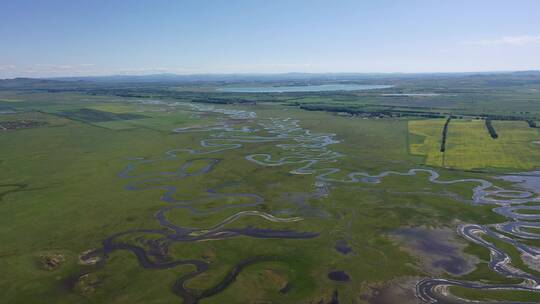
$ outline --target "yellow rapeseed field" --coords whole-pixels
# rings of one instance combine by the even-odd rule
[[[412,136],[409,147],[412,154],[426,156],[425,164],[433,166],[443,166],[462,169],[487,168],[532,169],[540,167],[540,133],[538,129],[529,128],[526,122],[520,121],[493,121],[493,125],[499,135],[498,139],[492,139],[487,131],[484,120],[463,120],[455,119],[450,122],[445,153],[440,153],[441,135],[445,119],[433,119],[431,120],[417,120],[409,122],[409,131]]]

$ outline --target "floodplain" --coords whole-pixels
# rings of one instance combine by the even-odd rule
[[[191,89],[195,84],[118,86],[103,82],[86,87],[65,80],[43,84],[26,80],[0,87],[0,160],[0,201],[3,232],[0,252],[2,303],[415,303],[419,302],[458,303],[478,300],[535,303],[540,301],[538,217],[539,188],[526,188],[504,176],[516,173],[521,179],[534,178],[540,155],[540,130],[526,123],[540,113],[535,96],[528,90],[518,94],[522,87],[498,88],[494,98],[481,98],[490,91],[481,75],[476,83],[467,83],[469,91],[459,96],[456,78],[447,78],[448,92],[439,92],[425,79],[383,80],[394,86],[354,92],[233,93]],[[500,99],[515,95],[517,111],[510,111]],[[446,150],[440,152],[443,127],[449,117]],[[474,93],[478,101],[463,109],[461,102]],[[485,124],[489,118],[499,137],[492,139]],[[522,79],[523,87],[534,87],[529,74]],[[483,110],[490,99],[495,103],[488,114]],[[198,87],[219,88],[221,84],[205,83]]]

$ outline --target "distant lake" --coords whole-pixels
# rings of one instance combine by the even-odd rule
[[[398,96],[417,97],[430,97],[439,96],[442,94],[434,93],[397,93],[393,94],[379,94],[382,96],[398,97]]]
[[[363,90],[380,89],[389,88],[393,85],[372,85],[350,84],[324,84],[322,85],[316,85],[294,86],[270,86],[248,87],[226,87],[216,89],[219,91],[226,92],[249,93],[272,93],[295,92],[307,92],[330,91],[348,91]]]

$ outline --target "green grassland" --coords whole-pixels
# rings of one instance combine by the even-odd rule
[[[45,126],[0,132],[0,213],[2,232],[0,255],[2,303],[168,303],[180,301],[173,291],[174,280],[194,270],[190,265],[161,270],[142,268],[129,251],[114,251],[103,266],[82,265],[78,261],[78,255],[87,250],[101,247],[104,239],[115,233],[131,229],[159,229],[154,213],[167,204],[160,200],[163,189],[128,191],[123,187],[129,182],[117,175],[130,162],[129,157],[162,158],[167,150],[183,148],[199,148],[199,142],[208,136],[206,132],[172,133],[171,129],[190,126],[209,126],[221,122],[218,114],[201,115],[187,107],[170,107],[140,103],[138,99],[68,92],[54,93],[0,90],[0,100],[18,100],[8,104],[18,113],[0,115],[0,121],[28,119],[47,122]],[[224,193],[256,193],[265,199],[264,204],[254,207],[258,211],[290,211],[287,215],[303,217],[302,221],[291,223],[270,223],[255,217],[247,217],[227,225],[237,228],[249,226],[320,233],[316,238],[303,240],[240,237],[222,240],[174,243],[168,253],[172,258],[205,259],[211,265],[208,271],[188,282],[187,287],[201,291],[217,285],[232,267],[251,256],[267,256],[268,260],[248,266],[228,288],[200,303],[328,303],[336,289],[341,303],[367,303],[370,289],[395,279],[425,275],[417,259],[387,236],[398,228],[411,226],[455,228],[458,223],[497,223],[506,220],[491,211],[491,206],[476,206],[453,199],[470,197],[473,184],[440,185],[428,183],[426,174],[387,177],[382,184],[335,184],[327,197],[307,199],[304,206],[291,199],[313,192],[315,176],[289,174],[297,165],[265,167],[244,160],[245,155],[259,153],[284,154],[274,143],[245,143],[243,148],[210,154],[221,161],[210,173],[173,181],[178,190],[174,198],[185,199],[207,196],[207,188],[215,188]],[[441,166],[440,134],[445,120],[362,119],[294,108],[283,103],[260,103],[256,105],[218,105],[225,108],[256,111],[260,120],[272,117],[291,117],[300,121],[301,126],[314,132],[335,133],[340,142],[330,148],[346,155],[333,163],[317,165],[344,168],[336,178],[358,170],[375,174],[385,170],[403,171],[422,166]],[[528,128],[525,122],[493,122],[500,138],[491,140],[481,121],[452,120],[450,127],[445,166],[464,169],[484,167],[530,169],[540,160],[540,155],[531,142],[540,138],[537,130]],[[196,215],[182,209],[171,211],[167,217],[176,224],[201,228],[210,227],[245,208],[235,207],[206,215]],[[177,157],[150,164],[139,170],[137,175],[172,170],[201,156],[179,153]],[[486,251],[472,248],[471,252],[485,260],[471,276],[494,282],[509,282],[485,268]],[[43,269],[40,258],[43,254],[62,254],[66,259],[56,270]],[[208,200],[199,206],[204,212],[221,205],[246,203],[250,198]],[[486,177],[481,174],[440,168],[442,178]],[[346,270],[352,281],[343,283],[328,280],[327,273],[333,269]],[[149,234],[132,234],[121,240],[134,245],[159,236]],[[345,255],[335,251],[334,244],[338,239],[346,239],[354,253]],[[100,119],[83,119],[67,114],[80,113],[81,109],[92,109]],[[97,283],[87,290],[79,278],[88,273]],[[511,299],[537,299],[528,294],[503,293]],[[456,294],[468,294],[475,297],[490,297],[487,293],[474,294],[456,289]],[[206,161],[197,161],[191,171],[206,166]],[[280,292],[288,283],[289,292]]]

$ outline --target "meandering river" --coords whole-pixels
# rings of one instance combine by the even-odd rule
[[[245,236],[259,238],[314,238],[319,232],[264,229],[255,227],[227,228],[227,224],[247,216],[254,216],[270,222],[297,222],[303,219],[299,217],[279,217],[272,214],[250,209],[264,202],[264,198],[256,193],[227,193],[217,189],[206,189],[206,193],[199,198],[184,199],[173,182],[210,173],[223,160],[210,156],[223,151],[242,148],[245,143],[273,143],[281,152],[278,158],[271,153],[251,154],[245,156],[246,160],[264,166],[296,165],[289,173],[314,175],[319,185],[377,183],[382,183],[388,175],[411,176],[427,176],[427,181],[436,184],[450,184],[463,183],[474,184],[471,202],[475,204],[489,204],[494,206],[494,211],[508,218],[507,222],[492,225],[466,224],[459,226],[457,233],[467,240],[489,249],[491,257],[489,268],[505,277],[522,280],[517,284],[488,284],[480,282],[427,278],[417,283],[416,292],[419,299],[426,303],[440,303],[444,298],[449,286],[460,286],[473,289],[522,290],[536,292],[540,291],[540,279],[534,275],[513,266],[510,255],[483,237],[488,236],[511,245],[520,252],[524,260],[531,265],[540,265],[540,249],[523,243],[521,239],[540,240],[540,235],[526,228],[539,228],[540,214],[526,214],[519,211],[540,210],[540,196],[534,190],[523,188],[506,189],[495,185],[490,181],[482,179],[467,179],[445,180],[440,178],[439,173],[432,169],[414,168],[404,172],[386,171],[373,175],[363,172],[352,172],[341,178],[334,177],[343,169],[335,166],[343,154],[331,150],[330,146],[339,142],[335,134],[314,133],[301,127],[300,121],[289,118],[258,119],[256,113],[249,111],[220,109],[213,106],[197,104],[173,103],[166,106],[191,107],[194,111],[218,113],[224,116],[221,122],[211,126],[198,126],[174,129],[175,133],[198,132],[208,133],[198,148],[184,147],[166,151],[163,157],[154,159],[130,158],[130,163],[119,173],[119,177],[127,180],[125,189],[131,191],[162,190],[161,200],[169,204],[154,215],[162,229],[135,229],[114,234],[104,241],[101,253],[106,258],[114,250],[127,250],[134,254],[143,268],[169,268],[187,264],[194,265],[196,270],[179,278],[175,285],[175,291],[187,303],[197,303],[200,299],[213,295],[227,287],[246,265],[269,259],[269,257],[255,257],[241,262],[216,286],[201,292],[191,290],[185,286],[186,282],[208,270],[208,262],[201,260],[170,260],[167,255],[168,247],[175,242],[191,242]],[[180,226],[168,220],[167,215],[173,209],[184,209],[196,214],[218,213],[229,208],[240,208],[244,209],[209,227],[192,227]],[[188,154],[196,156],[171,171],[142,174],[135,174],[139,167],[176,158],[181,154]],[[161,239],[139,246],[121,241],[124,236],[137,234],[161,235]],[[209,210],[200,209],[199,204],[210,200],[229,201]],[[196,162],[205,162],[205,166],[194,171],[189,168]],[[229,119],[244,120],[241,128],[229,123]],[[238,198],[239,202],[230,203],[230,198]]]

